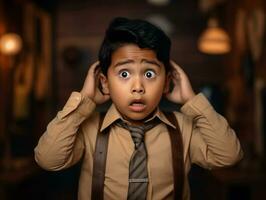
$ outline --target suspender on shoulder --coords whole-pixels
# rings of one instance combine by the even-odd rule
[[[102,132],[100,132],[101,127],[105,114],[106,113],[101,113],[100,116],[99,122],[98,133],[96,137],[96,141],[94,154],[93,167],[92,183],[91,198],[93,200],[103,200],[104,188],[105,171],[106,167],[106,162],[108,145],[108,141],[110,133],[109,128],[107,128]]]
[[[171,143],[172,159],[173,168],[174,180],[174,199],[177,200],[181,200],[183,195],[184,175],[184,168],[183,149],[183,142],[181,133],[177,120],[173,112],[167,112],[169,113],[164,113],[167,118],[176,128],[175,130],[172,126],[167,126],[168,131],[170,138]]]
[[[92,180],[91,199],[94,200],[103,200],[104,188],[105,171],[106,167],[106,162],[109,136],[110,132],[108,127],[101,133],[100,130],[105,114],[102,113],[100,116],[98,132],[96,140],[95,153],[94,151],[93,170]],[[167,118],[171,123],[175,125],[176,129],[170,126],[167,126],[168,131],[171,143],[172,157],[173,168],[174,180],[174,200],[180,200],[182,199],[184,179],[184,170],[183,149],[183,145],[182,138],[179,126],[176,119],[175,115],[171,112],[172,113],[164,113]]]

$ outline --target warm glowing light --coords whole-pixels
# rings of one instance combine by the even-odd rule
[[[22,41],[20,36],[14,33],[8,33],[10,34],[6,34],[0,37],[0,50],[2,54],[9,55],[14,55],[18,53],[21,50],[22,46]]]
[[[148,0],[148,4],[149,3],[156,6],[164,6],[169,4],[170,2],[170,0]]]
[[[218,22],[214,19],[210,19],[208,23],[208,27],[202,34],[199,39],[198,46],[199,50],[204,53],[211,54],[222,54],[227,53],[231,50],[230,39],[228,35],[223,29],[218,27]]]

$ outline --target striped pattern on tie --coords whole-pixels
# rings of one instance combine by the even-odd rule
[[[129,183],[128,196],[128,200],[145,200],[146,198],[148,186],[148,180],[147,159],[147,153],[144,141],[145,132],[152,128],[157,124],[155,122],[151,123],[145,124],[141,126],[133,126],[129,125],[121,120],[117,122],[117,125],[128,130],[131,134],[131,136],[135,145],[135,150],[132,155],[131,158],[129,168]]]

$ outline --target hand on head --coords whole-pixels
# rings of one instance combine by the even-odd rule
[[[86,98],[87,97],[94,101],[97,104],[101,104],[109,100],[110,99],[110,95],[108,94],[104,94],[100,89],[100,83],[99,78],[100,74],[99,61],[98,61],[94,63],[93,63],[90,67],[87,74],[82,90],[79,92],[83,95],[82,96]]]
[[[190,82],[187,76],[180,66],[178,66],[175,62],[171,60],[170,63],[172,67],[170,78],[173,84],[173,89],[167,93],[165,95],[167,99],[175,103],[182,104],[186,103],[188,101],[194,97],[195,95]]]

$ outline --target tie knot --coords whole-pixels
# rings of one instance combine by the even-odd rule
[[[149,123],[137,126],[133,125],[130,125],[125,122],[121,120],[120,119],[117,123],[117,125],[128,130],[131,134],[132,139],[135,144],[135,148],[137,149],[144,140],[145,132],[146,132],[151,129],[156,125],[156,123],[150,122]]]

